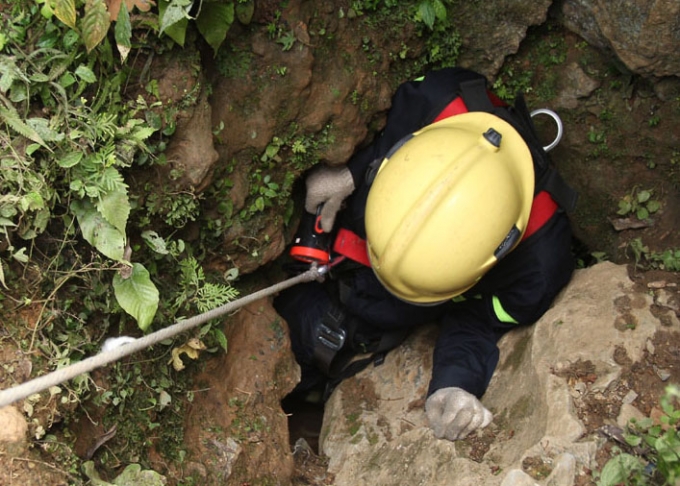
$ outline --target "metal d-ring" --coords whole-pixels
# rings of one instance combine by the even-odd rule
[[[534,110],[529,114],[532,118],[537,115],[541,114],[545,114],[551,117],[555,121],[557,128],[557,133],[555,139],[548,145],[542,148],[547,152],[548,152],[557,146],[561,140],[563,133],[563,124],[561,119],[557,113],[549,109],[543,108]]]

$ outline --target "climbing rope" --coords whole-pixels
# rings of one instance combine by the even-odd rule
[[[193,328],[210,320],[219,317],[260,299],[269,296],[300,283],[322,279],[328,268],[313,266],[303,273],[201,314],[178,322],[170,326],[137,339],[127,339],[119,338],[123,344],[112,349],[105,347],[101,352],[82,361],[65,367],[11,388],[0,391],[0,408],[60,384],[97,368],[101,367]]]

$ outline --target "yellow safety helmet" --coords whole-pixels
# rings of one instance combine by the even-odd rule
[[[512,126],[496,116],[483,112],[471,112],[454,116],[427,126],[401,142],[387,154],[380,167],[369,193],[365,213],[365,221],[369,259],[377,277],[390,292],[405,301],[421,304],[433,304],[458,296],[470,288],[499,260],[518,244],[526,228],[533,200],[534,176],[532,157],[526,143]]]

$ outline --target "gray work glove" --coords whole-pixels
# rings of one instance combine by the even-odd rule
[[[321,225],[324,232],[329,232],[332,230],[336,216],[345,198],[351,194],[355,188],[353,179],[351,173],[347,167],[330,167],[325,165],[321,165],[310,173],[306,180],[306,195],[305,208],[307,212],[315,214],[319,205],[324,204],[321,213]]]
[[[490,411],[486,409],[476,397],[463,389],[455,387],[441,388],[428,398],[425,405],[426,414],[430,427],[437,438],[444,438],[452,441],[466,438],[471,432],[485,427],[490,423],[493,417]]]

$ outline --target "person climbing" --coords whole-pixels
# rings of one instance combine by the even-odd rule
[[[493,416],[480,401],[500,358],[497,342],[504,333],[538,321],[570,279],[574,266],[571,250],[571,230],[566,212],[574,208],[577,196],[556,172],[538,138],[524,100],[520,95],[514,106],[507,105],[488,90],[486,77],[464,68],[445,68],[401,85],[394,94],[384,130],[370,145],[355,154],[344,167],[315,166],[306,178],[305,211],[318,214],[322,229],[332,240],[330,271],[324,282],[311,282],[288,289],[277,296],[273,305],[289,326],[292,348],[303,373],[294,395],[325,387],[329,390],[370,363],[377,364],[417,326],[437,322],[440,331],[434,348],[432,375],[425,404],[426,418],[436,437],[456,441],[489,424]]]

